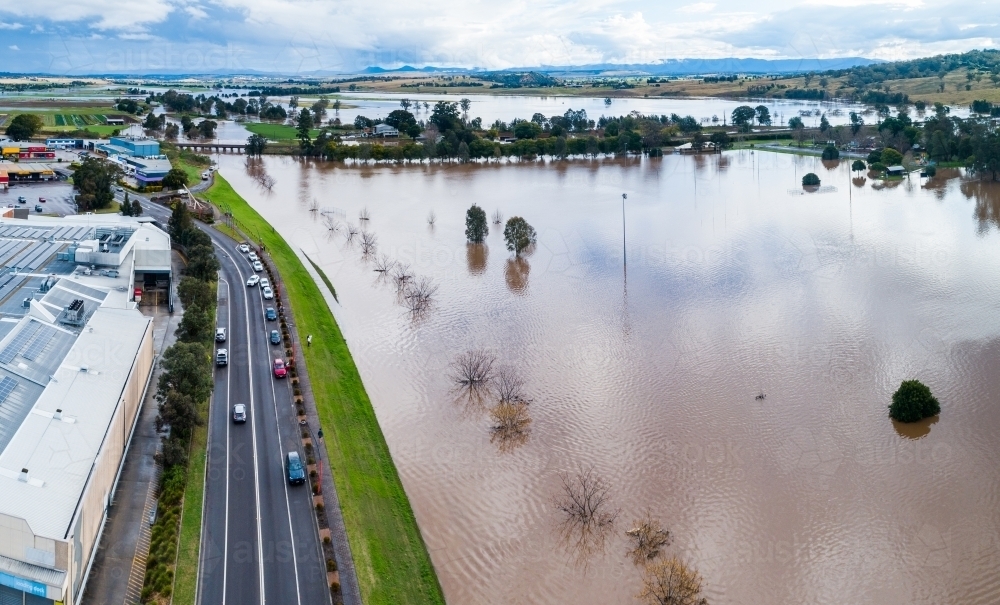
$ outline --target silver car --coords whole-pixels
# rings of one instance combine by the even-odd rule
[[[263,271],[263,267],[261,263],[259,261],[255,261],[253,264],[253,268],[255,272],[261,272]]]

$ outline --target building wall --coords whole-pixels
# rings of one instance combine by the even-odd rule
[[[152,370],[154,356],[152,334],[152,320],[147,325],[142,342],[129,370],[128,378],[99,454],[95,460],[92,474],[83,495],[76,519],[75,537],[80,546],[74,558],[82,557],[72,565],[72,595],[67,595],[66,605],[77,605],[86,571],[97,545],[98,534],[105,517],[107,505],[124,456],[124,451],[139,407],[146,382]]]

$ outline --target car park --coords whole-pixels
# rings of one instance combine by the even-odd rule
[[[258,261],[257,261],[253,263],[253,268],[255,272],[262,272],[263,268],[262,264]]]
[[[265,318],[270,321],[273,321],[277,319],[277,313],[273,307],[267,307],[265,311]]]
[[[287,369],[284,362],[282,358],[276,358],[274,361],[273,368],[274,376],[277,378],[285,378],[287,375]]]
[[[269,337],[270,343],[273,345],[279,345],[281,342],[281,338],[278,330],[271,330]]]
[[[224,366],[228,365],[228,349],[221,348],[217,350],[215,362],[217,366]]]
[[[215,338],[216,342],[226,342],[226,329],[221,327],[216,329]]]
[[[259,276],[255,275],[251,275],[245,284],[249,287],[257,286],[260,281],[260,280]]]
[[[233,408],[233,423],[245,423],[247,418],[247,409],[245,404],[236,404]]]
[[[297,452],[292,451],[287,453],[286,460],[286,471],[289,484],[298,485],[305,483],[306,474],[299,455]]]
[[[251,262],[255,262],[259,260],[259,259],[258,255],[254,252],[249,252],[248,254],[248,258]]]
[[[262,287],[263,298],[267,300],[270,300],[274,298],[273,292],[271,288],[269,287],[264,287],[263,289]]]
[[[263,288],[269,288],[270,286],[269,279],[267,278],[261,278],[260,281],[260,287]]]

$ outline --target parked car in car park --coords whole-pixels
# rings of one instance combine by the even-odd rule
[[[269,300],[273,299],[274,297],[272,289],[269,287],[263,287],[262,290],[264,299]]]
[[[251,275],[248,279],[246,283],[247,286],[250,287],[257,286],[260,281],[260,277],[256,275]]]
[[[281,342],[281,338],[278,330],[271,330],[269,338],[272,345],[279,345]]]
[[[258,261],[257,261],[253,263],[253,268],[255,272],[262,272],[263,268],[262,264]]]
[[[226,342],[226,329],[221,327],[216,329],[215,338],[216,342]]]
[[[277,378],[285,378],[287,375],[287,370],[284,361],[280,358],[276,358],[274,361],[273,368],[274,376]]]
[[[25,204],[28,202],[27,201],[26,197],[22,196],[19,196],[17,201],[21,204]]]
[[[41,203],[46,203],[47,201],[48,200],[44,197],[39,197],[38,200]]]
[[[245,423],[247,418],[247,409],[245,404],[236,404],[233,408],[233,423]]]
[[[249,246],[245,243],[238,245],[238,249],[241,253],[246,254],[250,252]]]
[[[248,255],[248,259],[252,262],[258,261],[259,259],[258,255],[254,252],[249,252]]]
[[[228,350],[223,348],[217,349],[216,358],[216,366],[223,366],[228,365]]]
[[[41,206],[36,204],[34,210],[39,213],[43,212],[43,207]]]
[[[286,457],[286,473],[289,484],[296,485],[305,483],[306,474],[299,455],[296,451],[290,451]]]
[[[265,318],[270,321],[273,321],[277,319],[277,315],[275,309],[272,307],[267,307],[265,311]]]

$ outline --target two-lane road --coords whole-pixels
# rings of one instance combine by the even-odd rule
[[[275,302],[264,300],[260,287],[244,285],[254,271],[246,257],[238,251],[233,242],[211,229],[205,229],[213,237],[220,263],[218,326],[227,328],[227,341],[216,346],[229,349],[229,366],[218,366],[208,421],[209,436],[198,600],[204,605],[233,604],[313,605],[331,602],[324,562],[316,528],[312,497],[308,485],[290,486],[285,479],[285,454],[291,450],[301,452],[289,381],[273,377],[273,358],[284,357],[284,345],[272,346],[267,338],[271,329],[278,329],[278,321],[266,321],[264,311]],[[146,202],[143,209],[166,226],[168,209]],[[232,406],[245,403],[248,411],[247,423],[236,424],[232,420]]]

